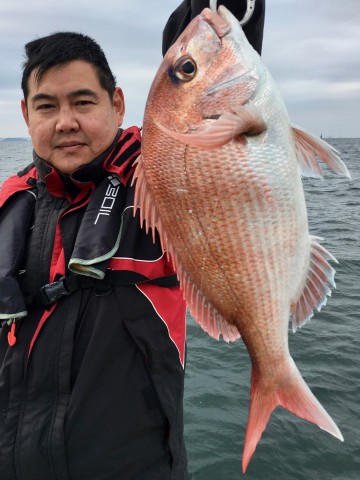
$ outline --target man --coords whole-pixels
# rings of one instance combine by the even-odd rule
[[[101,48],[90,38],[79,33],[61,32],[27,43],[22,83],[24,98],[20,106],[34,146],[33,164],[5,182],[0,193],[0,240],[3,252],[0,262],[0,319],[3,324],[0,337],[0,480],[128,480],[181,480],[187,478],[187,465],[183,434],[182,406],[185,353],[185,305],[172,267],[156,238],[156,242],[140,228],[138,215],[133,217],[134,190],[131,184],[134,162],[140,151],[140,134],[138,128],[121,129],[125,110],[123,93],[118,87]],[[183,21],[180,16],[167,30],[165,43],[170,41],[172,28]]]

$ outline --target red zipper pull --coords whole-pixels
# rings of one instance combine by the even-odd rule
[[[11,347],[15,345],[17,339],[16,338],[15,333],[15,329],[16,325],[14,320],[11,325],[10,330],[8,333],[7,337],[9,346]]]

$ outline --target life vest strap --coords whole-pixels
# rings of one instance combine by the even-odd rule
[[[44,307],[46,309],[50,309],[52,305],[62,298],[67,296],[81,289],[94,288],[105,289],[103,287],[133,285],[143,283],[148,283],[163,287],[175,287],[180,286],[176,274],[173,274],[152,279],[148,279],[142,275],[134,272],[109,270],[106,273],[105,278],[101,280],[83,275],[71,274],[68,276],[64,276],[49,284],[44,285],[35,293],[26,297],[25,300],[26,305],[35,305]]]

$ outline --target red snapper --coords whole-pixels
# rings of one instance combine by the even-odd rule
[[[334,270],[327,260],[337,261],[320,243],[319,239],[310,235],[301,176],[322,177],[316,157],[324,161],[336,173],[349,176],[347,168],[330,145],[291,124],[283,101],[267,69],[259,56],[249,44],[236,18],[223,6],[216,13],[206,8],[190,24],[166,54],[151,86],[144,115],[142,153],[138,161],[135,206],[139,205],[147,229],[157,229],[163,246],[173,260],[191,314],[207,333],[218,340],[221,334],[225,341],[233,341],[241,336],[249,352],[252,364],[250,408],[243,455],[243,472],[247,466],[272,412],[279,405],[342,440],[339,429],[309,389],[290,355],[288,345],[288,324],[290,318],[294,331],[310,320],[314,309],[320,310],[334,286]]]

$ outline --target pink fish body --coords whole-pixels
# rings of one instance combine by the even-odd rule
[[[225,7],[220,7],[216,13],[206,9],[195,18],[167,53],[156,75],[149,93],[144,118],[142,155],[137,164],[136,200],[147,228],[157,229],[164,247],[174,262],[187,303],[194,318],[208,334],[217,339],[222,335],[225,341],[233,341],[241,336],[250,354],[252,365],[250,408],[243,455],[243,472],[247,466],[272,412],[278,406],[282,406],[298,416],[312,422],[342,440],[339,429],[308,388],[290,355],[288,345],[288,324],[291,317],[294,331],[309,320],[315,308],[319,310],[334,286],[334,271],[327,260],[337,261],[309,232],[301,175],[322,177],[316,158],[320,158],[337,173],[349,176],[346,167],[332,147],[291,124],[284,104],[270,75],[259,56],[249,44],[237,20]]]

